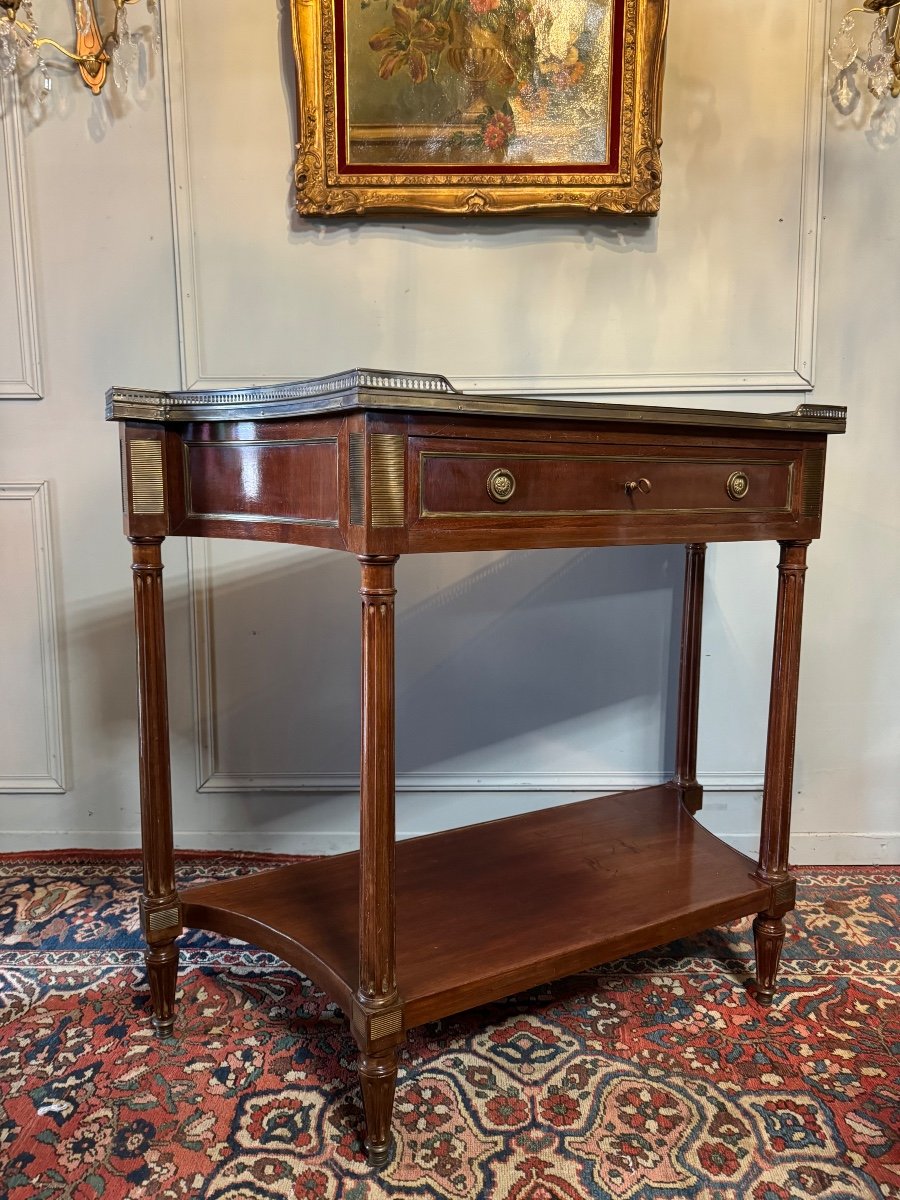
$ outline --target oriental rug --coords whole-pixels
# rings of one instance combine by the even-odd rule
[[[355,1044],[339,1011],[300,974],[255,948],[195,931],[183,937],[177,1038],[160,1043],[151,1032],[137,915],[140,868],[133,855],[74,853],[0,856],[0,1195],[6,1200],[126,1200],[150,1196],[165,1200],[481,1200],[659,1200],[681,1196],[705,1200],[897,1200],[900,1196],[900,868],[819,868],[800,871],[800,906],[790,920],[778,998],[770,1010],[759,1008],[744,987],[753,961],[749,920],[735,923],[411,1032],[402,1056],[394,1119],[396,1146],[386,1169],[373,1174],[361,1151]],[[285,860],[266,856],[190,855],[180,859],[181,884],[263,868]]]

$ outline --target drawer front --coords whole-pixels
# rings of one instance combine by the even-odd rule
[[[186,517],[193,519],[220,519],[250,522],[267,522],[337,527],[339,518],[338,495],[338,441],[335,436],[296,440],[184,442],[186,492],[185,497]]]
[[[701,451],[663,455],[602,453],[535,452],[534,447],[481,445],[476,449],[442,449],[419,442],[419,516],[423,521],[462,518],[499,520],[553,516],[653,515],[687,513],[789,513],[794,491],[794,455],[750,455],[720,451],[707,455]]]

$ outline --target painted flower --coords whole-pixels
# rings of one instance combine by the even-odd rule
[[[469,0],[470,7],[477,15],[483,15],[500,7],[500,0]]]
[[[488,1118],[495,1125],[508,1127],[521,1124],[529,1118],[529,1107],[524,1099],[506,1096],[495,1096],[489,1102],[486,1109]]]
[[[297,1200],[319,1200],[326,1196],[328,1188],[328,1178],[324,1172],[320,1170],[309,1169],[301,1172],[294,1181],[294,1195]]]
[[[415,1085],[408,1089],[404,1095],[399,1119],[407,1129],[422,1131],[431,1130],[447,1123],[451,1115],[452,1107],[451,1098],[437,1087],[425,1085],[421,1086]]]
[[[505,149],[515,129],[513,120],[507,115],[496,111],[485,125],[483,136],[484,145],[490,150],[500,150]]]
[[[541,1114],[545,1119],[557,1128],[573,1125],[578,1119],[580,1115],[579,1105],[572,1097],[564,1093],[555,1093],[541,1099],[539,1105]]]
[[[111,1146],[113,1133],[112,1115],[109,1110],[101,1110],[87,1116],[81,1123],[74,1135],[62,1142],[59,1148],[59,1160],[64,1169],[73,1174],[97,1166],[103,1162]]]
[[[156,1127],[150,1122],[139,1118],[117,1130],[112,1151],[115,1156],[121,1158],[143,1158],[156,1136]]]
[[[370,38],[369,47],[383,54],[378,75],[386,80],[405,67],[414,83],[421,83],[426,79],[428,72],[427,55],[439,53],[445,48],[449,39],[449,28],[442,22],[433,22],[423,18],[415,19],[415,15],[406,6],[396,5],[391,9],[395,25],[383,29]]]
[[[683,1118],[671,1096],[665,1092],[651,1087],[637,1085],[626,1089],[617,1099],[620,1119],[631,1128],[656,1133],[669,1134],[683,1123]]]
[[[739,1166],[739,1161],[733,1150],[722,1142],[712,1143],[708,1142],[699,1147],[698,1156],[704,1168],[711,1174],[717,1176],[733,1175]]]

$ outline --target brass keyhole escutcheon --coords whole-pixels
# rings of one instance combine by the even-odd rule
[[[487,490],[491,497],[499,503],[506,503],[512,496],[516,487],[516,481],[511,472],[505,468],[497,468],[489,474],[487,481]]]
[[[638,480],[629,481],[624,484],[626,494],[630,496],[637,492],[644,494],[650,494],[652,487],[651,483],[648,478],[643,477]]]
[[[737,501],[742,500],[747,494],[749,490],[749,479],[746,473],[742,471],[735,471],[729,477],[726,483],[726,491],[730,498]]]

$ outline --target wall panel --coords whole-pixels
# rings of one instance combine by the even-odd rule
[[[0,577],[3,581],[3,619],[0,623],[0,661],[4,666],[4,686],[0,692],[0,792],[64,792],[62,716],[47,483],[32,484],[0,484]]]
[[[254,70],[249,77],[234,59],[240,43],[231,33],[245,17],[238,0],[225,0],[210,23],[208,5],[174,2],[168,9],[169,84],[185,380],[192,387],[310,376],[354,365],[443,372],[465,387],[543,393],[808,391],[812,383],[822,146],[822,65],[825,13],[819,0],[785,7],[758,0],[723,10],[717,0],[672,6],[664,116],[664,187],[660,219],[529,219],[304,221],[292,214],[293,81],[287,46],[287,5],[256,14]]]
[[[3,327],[0,339],[0,399],[39,399],[42,391],[38,343],[35,290],[31,254],[22,136],[19,110],[5,81],[0,80],[0,159],[5,169],[5,185],[0,182],[0,311],[3,315]]]

